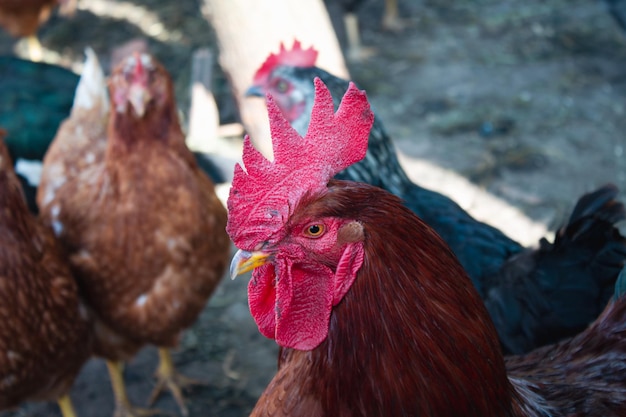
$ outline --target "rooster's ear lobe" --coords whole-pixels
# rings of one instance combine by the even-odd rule
[[[351,243],[363,241],[365,237],[364,229],[362,224],[356,221],[351,222],[346,224],[341,227],[338,232],[338,240],[342,242]]]

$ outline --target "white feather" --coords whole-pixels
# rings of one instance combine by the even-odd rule
[[[42,165],[41,161],[21,159],[21,158],[16,161],[15,167],[15,171],[26,179],[31,186],[36,187],[38,186],[41,178],[42,172]]]
[[[99,104],[103,115],[109,112],[109,100],[106,82],[104,74],[94,50],[90,48],[86,48],[85,52],[86,58],[81,77],[76,89],[72,111],[79,109],[90,109]]]

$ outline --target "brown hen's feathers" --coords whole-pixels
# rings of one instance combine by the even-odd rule
[[[0,410],[15,406],[25,400],[54,400],[68,392],[76,375],[91,353],[91,327],[86,309],[79,298],[77,286],[52,234],[29,213],[20,184],[13,170],[13,166],[3,141],[0,136],[0,201],[2,205],[0,212]]]
[[[622,296],[615,301],[611,301],[596,321],[580,334],[573,338],[554,345],[539,348],[525,355],[507,357],[506,362],[510,378],[519,390],[523,385],[552,409],[552,415],[579,416],[624,416],[626,412],[626,297]]]
[[[91,306],[97,314],[97,354],[115,360],[127,359],[146,343],[167,347],[175,345],[181,331],[194,321],[224,272],[228,258],[229,242],[225,232],[226,212],[214,191],[213,184],[198,167],[192,153],[187,149],[177,117],[170,77],[158,62],[144,54],[141,59],[151,63],[147,90],[150,95],[143,117],[136,117],[131,106],[119,106],[125,97],[125,73],[130,61],[123,62],[112,75],[110,85],[114,106],[110,113],[105,137],[92,138],[93,147],[83,146],[76,126],[59,132],[44,162],[44,176],[58,166],[64,166],[60,177],[51,175],[40,186],[38,198],[43,201],[41,209],[44,217],[70,253],[72,266]],[[76,122],[73,114],[63,127],[69,127]],[[73,147],[78,154],[64,154],[63,150]],[[88,167],[79,165],[88,161]]]

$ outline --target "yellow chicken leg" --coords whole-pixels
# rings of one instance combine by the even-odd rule
[[[72,402],[69,396],[70,395],[64,395],[58,399],[57,402],[60,409],[63,417],[76,417],[76,414],[74,410]]]
[[[376,51],[374,48],[368,47],[364,47],[361,42],[358,18],[355,13],[349,12],[344,15],[344,23],[346,30],[346,34],[348,42],[347,53],[347,57],[350,61],[359,62],[374,55]]]
[[[405,25],[399,17],[398,5],[397,0],[385,0],[385,8],[384,17],[382,23],[383,29],[396,32],[403,30]]]
[[[206,385],[206,382],[192,379],[184,376],[177,372],[174,366],[169,349],[165,348],[158,348],[160,362],[155,374],[157,378],[157,383],[149,399],[148,404],[151,405],[158,397],[162,391],[166,388],[172,393],[180,409],[183,416],[188,416],[188,412],[182,392],[183,389],[192,385]]]
[[[122,372],[123,372],[123,362],[118,362],[106,361],[107,366],[115,399],[115,408],[114,417],[141,417],[161,414],[161,412],[157,410],[136,409],[132,407],[128,399]]]
[[[28,55],[31,60],[35,62],[40,62],[43,58],[43,48],[39,40],[36,35],[31,35],[26,38],[27,42]]]

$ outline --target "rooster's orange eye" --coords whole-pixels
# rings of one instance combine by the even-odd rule
[[[310,237],[317,237],[321,236],[324,232],[324,225],[322,224],[314,224],[307,226],[305,229],[305,234],[309,236]]]

